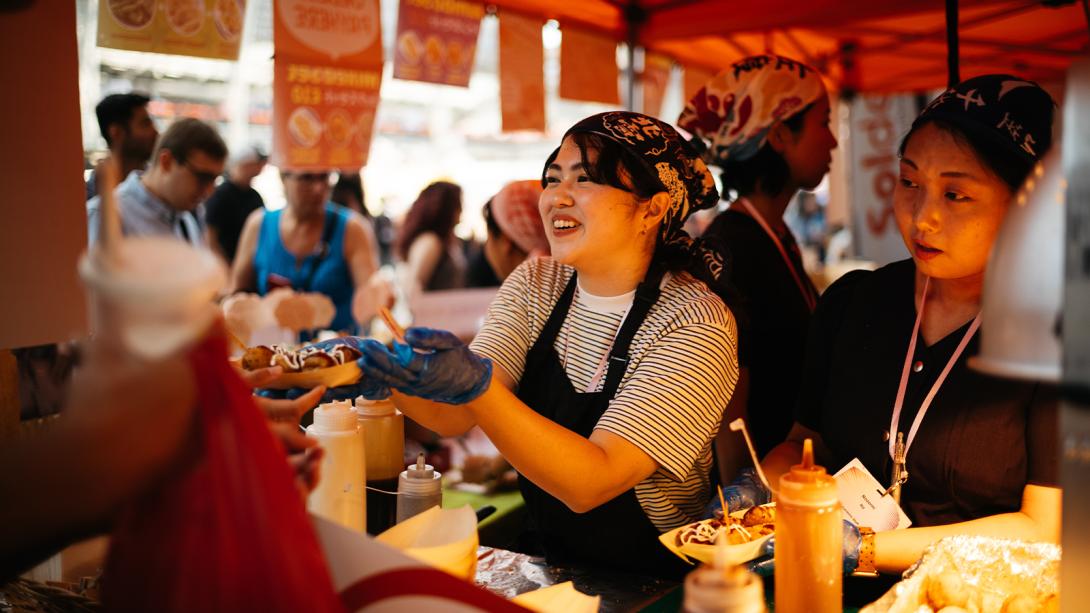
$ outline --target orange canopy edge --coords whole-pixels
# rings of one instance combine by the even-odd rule
[[[636,40],[645,48],[667,55],[679,63],[717,72],[746,55],[774,52],[808,62],[823,72],[834,87],[862,92],[895,93],[943,88],[947,80],[945,3],[941,0],[586,0],[559,3],[554,0],[492,0],[498,12],[510,10],[585,28],[594,28],[624,42],[631,35],[630,22],[634,20]],[[1005,72],[1045,83],[1060,81],[1071,62],[1090,53],[1090,29],[1078,0],[959,0],[959,74],[963,78],[990,72]]]

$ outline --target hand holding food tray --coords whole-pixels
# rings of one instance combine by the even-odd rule
[[[773,534],[775,521],[775,502],[731,514],[723,519],[714,518],[688,524],[660,535],[659,541],[671,551],[688,562],[698,561],[708,564],[713,562],[719,534],[724,532],[728,542],[726,546],[727,556],[725,562],[731,565],[742,564],[759,557],[763,546]]]
[[[354,347],[344,344],[325,349],[310,345],[295,350],[278,345],[270,346],[261,345],[248,348],[239,360],[239,365],[245,370],[250,371],[273,366],[280,366],[285,372],[264,387],[280,390],[296,388],[312,388],[322,385],[330,388],[353,384],[360,380],[362,373],[356,361],[362,354]]]

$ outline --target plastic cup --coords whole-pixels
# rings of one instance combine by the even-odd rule
[[[82,255],[78,267],[80,275],[88,291],[91,329],[98,340],[115,345],[130,354],[147,359],[159,359],[171,354],[201,338],[221,312],[213,300],[226,282],[226,270],[217,257],[209,251],[196,248],[182,241],[165,237],[133,237],[119,240],[111,258],[94,251]]]

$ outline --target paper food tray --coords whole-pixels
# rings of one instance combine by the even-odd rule
[[[362,373],[357,363],[354,361],[331,367],[294,373],[284,373],[274,381],[262,387],[270,389],[312,388],[322,385],[329,387],[336,387],[355,383],[362,377]],[[230,361],[235,365],[240,367],[240,359],[234,358]]]
[[[698,562],[709,564],[713,563],[716,545],[690,544],[679,547],[676,543],[676,535],[686,527],[683,526],[660,535],[659,540],[669,550],[684,560],[692,564]],[[758,557],[764,544],[773,535],[769,534],[747,543],[726,546],[727,554],[726,563],[730,565],[744,564]],[[732,517],[740,518],[746,511],[731,513]],[[776,503],[771,503],[763,506],[774,508]]]

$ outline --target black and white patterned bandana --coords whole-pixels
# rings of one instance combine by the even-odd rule
[[[1036,83],[1005,74],[991,74],[970,78],[945,91],[933,100],[929,104],[913,123],[913,130],[929,120],[942,119],[959,126],[972,125],[996,144],[1032,163],[1039,159],[1051,146],[1051,121],[1054,102],[1050,95]]]
[[[720,199],[712,174],[688,142],[670,125],[655,118],[634,112],[612,111],[590,116],[580,121],[565,133],[565,137],[574,133],[589,133],[610,139],[643,161],[648,171],[658,177],[671,199],[671,206],[664,217],[658,236],[659,243],[669,249],[686,252],[690,263],[687,268],[693,275],[711,285],[718,285],[723,278],[724,268],[724,256],[719,246],[707,241],[691,238],[683,229],[684,222],[694,211],[715,207]]]

